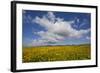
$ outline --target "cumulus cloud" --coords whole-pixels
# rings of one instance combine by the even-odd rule
[[[42,38],[32,41],[35,42],[39,42],[40,44],[50,42],[57,42],[63,40],[67,38],[80,38],[85,34],[86,34],[91,30],[89,29],[85,30],[87,29],[83,30],[82,28],[82,30],[78,30],[72,27],[72,23],[75,21],[67,21],[62,18],[58,17],[55,16],[53,12],[49,12],[45,15],[44,15],[41,17],[36,16],[32,21],[32,22],[36,23],[42,27],[45,27],[43,28],[47,31],[39,31],[34,34],[36,34],[40,36]],[[79,19],[76,20],[79,22]]]

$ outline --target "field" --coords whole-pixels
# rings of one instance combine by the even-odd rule
[[[62,61],[77,60],[84,60],[91,59],[91,49],[89,44],[85,44],[83,45],[71,45],[57,46],[44,46],[30,47],[23,47],[23,56],[22,54],[23,61],[24,63],[33,62],[40,62],[55,61]]]

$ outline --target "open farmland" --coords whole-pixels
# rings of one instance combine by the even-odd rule
[[[23,51],[22,49],[23,53],[23,56],[22,54],[23,61],[24,63],[33,62],[40,62],[55,61],[62,61],[77,60],[84,60],[91,59],[91,49],[89,44],[86,44],[82,45],[71,45],[57,46],[44,46],[30,47],[23,47]]]

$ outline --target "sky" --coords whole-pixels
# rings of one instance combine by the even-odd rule
[[[23,10],[22,13],[22,25],[23,23],[22,30],[22,40],[23,46],[36,46],[53,45],[70,45],[75,44],[73,45],[82,44],[90,44],[91,36],[90,37],[91,31],[91,14],[89,13],[81,13],[77,12],[79,13],[73,12],[64,12],[48,11],[44,11],[28,10]]]

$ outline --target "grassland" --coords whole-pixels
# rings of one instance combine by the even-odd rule
[[[85,45],[87,44],[83,45],[71,45],[57,46],[45,46],[31,47],[23,47],[23,56],[22,54],[23,61],[24,63],[33,62],[39,62],[54,61],[62,61],[77,60],[86,60],[91,58],[91,50],[90,45]]]

